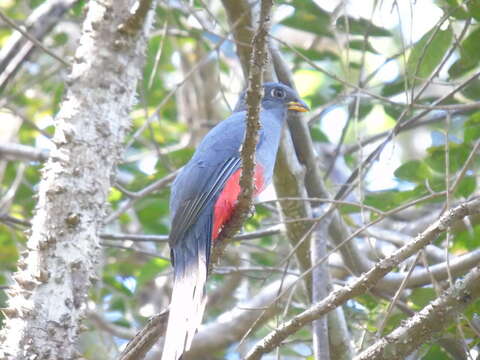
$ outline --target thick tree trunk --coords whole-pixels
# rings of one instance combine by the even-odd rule
[[[146,32],[151,21],[150,1],[141,2],[135,13],[130,12],[135,0],[104,0],[100,2],[91,1],[83,27],[83,31],[68,82],[69,87],[56,120],[55,147],[43,171],[43,177],[39,187],[37,211],[32,223],[32,232],[27,244],[28,251],[24,254],[15,277],[16,283],[11,287],[6,324],[0,336],[0,359],[78,359],[75,346],[85,308],[85,301],[89,285],[95,278],[95,268],[99,261],[100,249],[97,235],[106,211],[105,202],[115,171],[115,166],[122,153],[122,142],[129,125],[129,113],[135,101],[135,93],[146,46]]]

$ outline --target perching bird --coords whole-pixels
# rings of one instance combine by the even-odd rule
[[[201,142],[192,158],[181,171],[172,186],[170,206],[172,222],[169,240],[172,263],[174,267],[174,282],[169,311],[169,317],[164,346],[162,360],[176,360],[190,348],[194,335],[202,320],[206,299],[204,287],[206,282],[211,246],[215,241],[224,225],[231,218],[240,191],[239,180],[242,166],[240,152],[243,143],[246,124],[245,92],[241,97],[232,115],[213,128]],[[261,103],[259,140],[256,149],[256,160],[254,184],[256,194],[260,193],[271,180],[282,130],[288,110],[303,112],[308,110],[307,106],[290,87],[279,83],[264,83],[264,95]]]

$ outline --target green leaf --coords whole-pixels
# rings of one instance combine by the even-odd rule
[[[325,143],[329,143],[330,142],[327,136],[319,127],[315,126],[310,129],[310,133],[312,138],[315,142]]]
[[[389,333],[399,326],[407,317],[407,315],[403,313],[399,312],[397,313],[393,313],[388,319],[385,325],[385,328],[383,334],[387,334]]]
[[[432,288],[416,288],[408,298],[409,301],[414,304],[414,306],[415,310],[419,310],[422,309],[437,297],[435,290]]]
[[[371,310],[373,310],[377,308],[381,305],[378,300],[379,299],[375,297],[367,293],[368,294],[364,294],[356,298],[357,301],[368,309]]]
[[[118,311],[122,313],[125,313],[127,307],[125,301],[125,297],[121,296],[116,296],[116,295],[111,298],[109,309],[113,311]]]
[[[136,278],[137,280],[138,287],[142,286],[148,282],[152,280],[160,273],[170,266],[170,262],[166,260],[158,258],[153,258],[141,267]]]
[[[477,26],[472,30],[466,38],[462,42],[460,46],[460,58],[448,69],[449,75],[453,78],[457,78],[476,67],[478,65],[480,58],[480,26]]]
[[[316,61],[331,60],[336,61],[341,59],[338,55],[331,51],[327,50],[320,52],[314,49],[305,49],[298,47],[294,47],[297,52],[301,54],[307,58],[311,61]],[[297,56],[298,60],[303,61],[305,61],[304,60]],[[285,48],[286,51],[288,51],[288,48]]]
[[[396,190],[391,190],[381,191],[369,194],[365,198],[365,204],[376,208],[383,211],[387,211],[416,198],[423,195],[427,192],[425,188],[423,187],[418,187],[413,190],[402,191]]]
[[[384,37],[391,36],[391,32],[386,29],[377,26],[368,20],[361,18],[357,19],[349,16],[341,16],[336,23],[337,28],[341,31],[356,35],[367,35],[377,37]]]
[[[193,155],[194,151],[194,149],[190,148],[185,148],[178,150],[174,151],[169,154],[169,159],[172,165],[178,168],[184,165],[190,160]]]
[[[359,40],[351,40],[350,42],[349,40],[348,46],[352,49],[362,51],[368,51],[375,54],[379,54],[378,53],[373,47],[369,41]]]
[[[455,197],[462,197],[467,198],[472,194],[473,194],[476,188],[477,183],[476,182],[476,177],[469,175],[463,178],[460,182],[454,194]]]
[[[359,119],[362,120],[370,113],[373,108],[373,104],[369,102],[363,101],[360,102],[360,103],[358,115]]]
[[[0,225],[0,273],[4,271],[15,271],[16,263],[18,259],[18,252],[16,244],[14,240],[14,236],[11,235],[12,230],[8,229],[5,225],[1,224]]]
[[[453,79],[457,78],[463,75],[469,71],[475,68],[475,64],[471,64],[471,62],[462,57],[462,58],[457,59],[450,67],[448,71],[449,75]]]
[[[468,14],[472,16],[475,20],[480,21],[480,2],[477,0],[471,0],[466,2],[467,7],[469,11]]]
[[[136,206],[138,210],[138,216],[145,229],[145,231],[149,233],[164,234],[168,232],[168,228],[166,224],[166,217],[169,211],[168,205],[168,201],[165,197],[160,194],[153,194],[149,198],[145,198],[139,201]]]
[[[399,179],[408,181],[416,183],[424,183],[425,179],[428,179],[431,175],[430,170],[426,163],[418,160],[412,160],[414,161],[409,161],[403,164],[395,170],[394,175]]]
[[[383,107],[386,114],[396,121],[398,121],[397,120],[403,112],[404,108],[403,106],[399,106],[388,104],[384,104],[384,107]]]
[[[461,90],[461,94],[465,96],[467,98],[475,101],[480,98],[480,81],[479,79],[475,79],[471,81]]]
[[[381,91],[381,95],[385,97],[389,97],[395,95],[396,95],[405,91],[405,81],[404,77],[402,77],[392,82],[388,83],[384,86],[383,87]]]
[[[445,30],[440,30],[435,27],[428,32],[414,45],[407,62],[406,71],[408,77],[411,84],[418,82],[417,79],[424,79],[428,78],[440,63],[449,48],[453,38],[453,33],[450,27]]]
[[[332,37],[330,30],[330,15],[314,3],[312,2],[300,0],[297,0],[290,3],[295,9],[295,13],[291,16],[283,20],[282,24],[293,28],[313,33],[318,36],[323,35],[323,36]]]
[[[465,122],[463,126],[464,128],[464,141],[468,143],[471,143],[475,141],[480,138],[480,112],[475,112],[477,113],[472,114],[469,119]]]
[[[451,359],[442,349],[439,345],[435,344],[431,345],[429,344],[425,344],[426,347],[429,347],[428,353],[424,356],[423,355],[422,360],[449,360]]]
[[[464,20],[470,17],[468,13],[463,9],[459,3],[459,0],[436,0],[435,2],[443,9],[445,13],[447,13],[454,18]]]
[[[464,143],[458,144],[453,142],[449,142],[448,146],[449,152],[449,173],[452,174],[459,170],[464,164],[470,153],[471,149],[469,145]],[[445,146],[435,146],[427,149],[428,155],[425,161],[429,165],[431,169],[441,174],[444,174],[446,169],[445,168],[446,163],[445,160]]]
[[[466,251],[470,251],[478,249],[478,240],[480,237],[480,225],[476,225],[471,228],[470,227],[463,231],[462,231],[455,236],[451,251],[454,253],[465,253]]]
[[[117,277],[118,276],[113,276],[104,274],[103,279],[104,282],[112,287],[121,293],[128,296],[131,296],[132,294],[131,290],[122,283]]]
[[[81,0],[76,2],[75,3],[71,9],[70,12],[75,16],[80,17],[84,16],[86,0]]]

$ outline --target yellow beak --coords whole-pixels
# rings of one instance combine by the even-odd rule
[[[304,102],[300,100],[301,101],[293,101],[288,103],[288,110],[291,110],[299,112],[306,112],[310,110],[309,108]]]

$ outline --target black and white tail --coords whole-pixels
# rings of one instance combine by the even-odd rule
[[[188,241],[172,249],[172,253],[174,261],[174,282],[169,311],[169,318],[165,338],[162,360],[177,360],[181,358],[182,354],[190,349],[195,334],[202,321],[206,303],[205,289],[205,285],[207,277],[208,257],[209,248],[199,239],[194,237]]]

